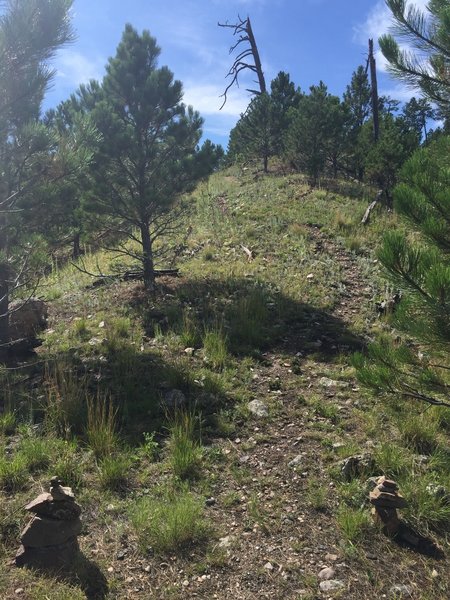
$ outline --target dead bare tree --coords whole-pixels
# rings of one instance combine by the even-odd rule
[[[267,89],[260,58],[259,53],[251,25],[250,18],[242,19],[238,14],[238,23],[233,24],[225,23],[218,23],[218,26],[233,29],[233,36],[239,35],[237,42],[230,47],[229,54],[231,54],[242,44],[248,43],[250,45],[238,53],[226,77],[232,77],[230,82],[221,96],[224,100],[220,108],[221,109],[225,106],[227,99],[227,94],[231,87],[235,84],[239,87],[239,75],[245,70],[249,70],[256,74],[258,78],[259,90],[247,89],[250,93],[258,95],[266,93]],[[253,58],[253,62],[249,62],[249,58]]]
[[[371,86],[372,108],[373,120],[374,142],[377,143],[379,136],[379,108],[378,91],[377,80],[376,63],[373,50],[373,39],[369,39],[369,53],[367,62],[366,67],[366,73],[370,67]]]

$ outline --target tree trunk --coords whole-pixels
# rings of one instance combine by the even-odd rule
[[[81,256],[80,237],[81,237],[79,232],[77,232],[74,236],[73,240],[73,244],[72,257],[75,261],[77,259]]]
[[[0,345],[9,342],[9,316],[8,312],[9,306],[9,272],[6,255],[7,253],[7,214],[5,211],[2,215],[0,212],[0,251],[5,254],[2,261],[0,257]]]
[[[9,304],[9,288],[8,283],[5,276],[0,272],[0,345],[9,342],[9,316],[8,312]],[[1,354],[1,347],[0,349],[0,356]]]
[[[264,154],[264,173],[268,173],[268,155],[266,154]]]
[[[144,285],[147,290],[153,290],[155,281],[154,270],[152,243],[149,228],[149,223],[143,222],[140,227],[143,252],[143,277]]]
[[[266,93],[266,85],[264,75],[262,70],[262,66],[256,42],[251,25],[249,16],[247,19],[247,26],[246,28],[255,64],[256,71],[261,94]]]
[[[373,120],[374,140],[376,144],[379,138],[379,113],[378,90],[377,83],[376,62],[374,57],[373,48],[373,39],[369,39],[369,61],[371,80],[372,111],[373,115]]]

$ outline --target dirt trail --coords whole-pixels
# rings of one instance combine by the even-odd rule
[[[332,567],[347,594],[353,599],[369,597],[370,584],[365,575],[354,573],[346,563],[340,545],[341,538],[333,514],[337,508],[338,499],[334,491],[335,484],[328,470],[331,461],[338,463],[340,458],[331,449],[357,438],[351,418],[351,406],[358,396],[354,382],[334,381],[322,375],[336,368],[332,358],[341,350],[338,337],[330,325],[332,318],[349,326],[368,296],[360,269],[354,257],[317,227],[309,226],[314,253],[326,253],[338,263],[344,285],[339,302],[329,316],[314,313],[314,323],[296,323],[281,347],[265,354],[263,363],[255,369],[250,387],[253,398],[261,400],[269,407],[269,419],[250,418],[242,427],[236,440],[224,442],[223,450],[233,467],[235,477],[222,480],[214,492],[220,502],[213,510],[228,537],[228,567],[219,578],[212,577],[194,590],[202,598],[226,598],[231,596],[244,600],[256,598],[293,599],[310,597],[307,589],[323,567]],[[316,400],[321,406],[332,405],[336,413],[332,418],[311,407]],[[224,497],[235,499],[225,511],[222,507]],[[322,353],[321,360],[309,358],[310,352],[318,356]]]

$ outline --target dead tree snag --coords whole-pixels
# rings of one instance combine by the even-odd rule
[[[239,35],[238,41],[230,47],[229,53],[231,54],[242,44],[248,43],[250,45],[238,53],[227,75],[231,80],[221,97],[225,98],[220,109],[226,104],[228,91],[235,84],[239,87],[239,76],[242,71],[249,70],[256,74],[258,79],[259,90],[247,89],[251,93],[259,95],[267,92],[266,85],[259,54],[249,16],[244,20],[238,15],[239,22],[234,24],[224,23],[225,24],[218,23],[218,26],[233,29],[233,35]],[[252,58],[253,62],[248,61]]]

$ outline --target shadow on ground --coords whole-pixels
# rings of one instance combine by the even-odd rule
[[[142,318],[149,336],[153,336],[157,331],[166,332],[171,330],[180,335],[187,335],[200,346],[205,331],[221,329],[226,337],[229,351],[236,356],[250,355],[256,357],[263,352],[277,351],[305,356],[315,353],[315,358],[327,360],[338,354],[363,349],[364,341],[349,330],[343,321],[321,309],[289,298],[265,283],[252,280],[231,278],[226,280],[204,279],[194,281],[166,280],[159,288],[154,297],[148,298],[143,294],[133,300],[132,305]]]

